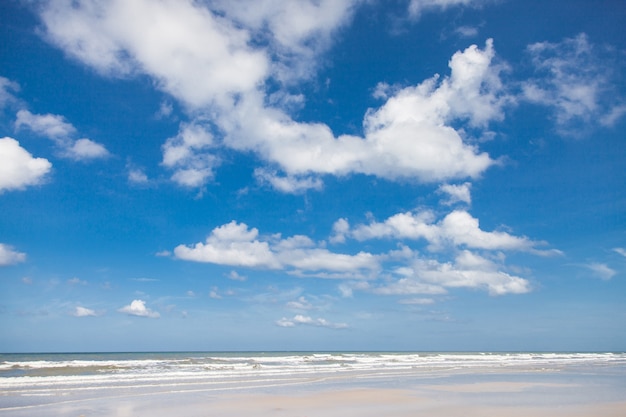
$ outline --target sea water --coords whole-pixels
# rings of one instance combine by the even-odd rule
[[[626,376],[626,353],[536,353],[526,352],[504,353],[404,352],[184,352],[136,353],[72,353],[0,354],[0,413],[64,402],[81,401],[92,398],[120,398],[126,396],[141,396],[177,393],[213,393],[243,391],[272,392],[322,384],[332,387],[376,386],[398,387],[426,380],[436,383],[443,378],[470,376],[474,382],[478,376],[485,378],[496,375],[560,374],[605,376],[623,381]]]

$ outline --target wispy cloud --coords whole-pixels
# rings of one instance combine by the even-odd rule
[[[408,11],[410,16],[415,19],[420,17],[422,13],[432,10],[441,10],[456,6],[468,6],[477,7],[494,0],[412,0],[409,2]]]
[[[567,38],[558,43],[540,42],[528,46],[527,50],[536,69],[540,76],[523,83],[523,96],[529,101],[549,107],[553,110],[558,131],[565,135],[580,135],[581,131],[586,129],[599,121],[601,125],[611,126],[626,113],[626,107],[619,97],[615,95],[613,85],[615,81],[611,71],[612,61],[602,56],[600,47],[592,44],[586,34],[582,33],[573,38]]]
[[[98,315],[98,313],[94,310],[80,306],[77,306],[73,312],[71,314],[75,317],[94,317]]]
[[[323,318],[313,318],[309,316],[300,315],[296,315],[290,319],[284,317],[276,322],[277,325],[281,327],[294,327],[302,325],[306,325],[320,327],[325,327],[335,329],[344,329],[350,327],[345,323],[338,323],[330,322]]]
[[[27,110],[20,110],[17,114],[17,118],[15,124],[17,130],[26,128],[38,135],[53,140],[60,150],[60,155],[69,159],[85,161],[88,160],[105,158],[110,155],[108,151],[103,145],[86,138],[77,139],[73,139],[76,133],[76,129],[71,123],[67,122],[63,116],[50,114],[38,115],[40,114],[34,114]]]
[[[17,83],[8,79],[4,77],[0,76],[0,110],[2,110],[6,107],[13,103],[17,102],[17,97],[13,94],[18,92],[20,88]]]
[[[617,253],[625,257],[626,257],[626,249],[618,247],[619,248],[614,248],[613,250]]]
[[[604,263],[592,263],[584,265],[584,266],[591,271],[593,275],[603,280],[609,280],[618,273],[617,272]]]
[[[438,188],[438,192],[443,194],[447,194],[448,198],[444,202],[444,204],[451,205],[460,202],[468,204],[471,204],[471,183],[467,182],[461,184],[443,184]]]

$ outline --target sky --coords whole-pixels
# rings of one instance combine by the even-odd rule
[[[222,350],[574,351],[626,351],[626,31],[626,8],[622,0],[293,0],[8,0],[0,3],[0,352]]]

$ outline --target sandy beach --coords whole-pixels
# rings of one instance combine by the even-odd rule
[[[4,361],[6,372],[25,372],[24,376],[5,376],[0,379],[0,417],[52,416],[69,417],[325,417],[407,417],[411,416],[458,417],[614,417],[626,415],[626,373],[622,354],[418,354],[339,353],[335,354],[251,354],[236,356],[229,354],[162,354],[70,356],[57,357],[53,355],[24,358],[11,357]]]
[[[418,416],[441,417],[559,417],[621,417],[626,415],[626,401],[597,402],[588,397],[582,404],[578,397],[573,405],[558,401],[552,402],[538,401],[532,394],[524,393],[528,387],[518,387],[517,395],[511,396],[508,386],[501,390],[497,386],[491,387],[471,384],[466,386],[440,388],[434,387],[425,387],[418,389],[384,389],[366,388],[316,391],[289,395],[256,393],[211,395],[202,392],[188,393],[171,393],[164,395],[141,395],[71,401],[39,406],[0,410],[0,416],[20,416],[125,417],[141,416],[164,417],[176,416],[189,417],[241,417],[245,416],[268,417],[342,417],[346,416],[365,417],[403,417]],[[550,396],[550,390],[565,387],[544,387],[546,396]]]

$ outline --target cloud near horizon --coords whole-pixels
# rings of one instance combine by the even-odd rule
[[[296,315],[291,319],[283,317],[275,323],[280,327],[294,327],[302,325],[306,325],[320,327],[324,327],[334,329],[345,329],[349,327],[346,323],[336,323],[330,322],[323,318],[313,318],[309,316],[300,315]]]
[[[94,317],[98,315],[98,313],[94,310],[80,306],[76,306],[75,310],[71,314],[75,317]]]
[[[366,283],[343,287],[386,295],[429,294],[445,294],[449,288],[471,288],[484,289],[491,295],[518,294],[530,292],[532,288],[528,280],[506,272],[503,251],[520,251],[542,256],[561,255],[557,249],[537,249],[537,246],[545,246],[546,242],[535,242],[525,237],[518,237],[502,231],[487,232],[480,229],[478,221],[464,210],[454,210],[438,222],[431,211],[399,213],[381,223],[373,221],[369,224],[351,228],[346,219],[339,219],[333,227],[333,234],[329,239],[330,243],[341,244],[350,238],[360,241],[376,239],[390,239],[398,241],[399,249],[381,253],[360,252],[351,254],[333,252],[325,247],[325,242],[317,243],[308,237],[300,235],[284,238],[279,235],[261,236],[256,228],[251,229],[245,224],[234,221],[214,229],[206,240],[191,246],[179,245],[174,250],[175,257],[184,260],[252,268],[285,270],[295,276],[356,280],[375,280],[382,273],[393,277],[393,281],[378,285]],[[442,262],[405,246],[404,241],[426,240],[429,251],[451,255],[454,259],[449,262]],[[492,252],[488,257],[481,255],[475,251]]]

